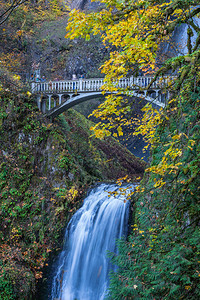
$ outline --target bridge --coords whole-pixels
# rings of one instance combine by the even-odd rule
[[[102,87],[104,84],[104,78],[92,78],[90,79],[64,80],[62,81],[36,82],[31,82],[32,93],[37,95],[37,104],[39,109],[46,115],[51,117],[55,117],[75,105],[88,100],[98,98],[102,98],[111,93],[106,93],[102,94]],[[136,77],[124,78],[120,79],[116,85],[117,88],[122,89],[127,89],[129,97],[141,98],[156,105],[160,107],[164,107],[166,102],[169,97],[169,93],[163,95],[162,91],[163,87],[169,84],[169,82],[174,79],[171,77],[165,77],[159,78],[148,88],[154,77],[148,76],[142,76]]]

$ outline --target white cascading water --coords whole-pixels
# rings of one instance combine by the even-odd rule
[[[121,193],[109,196],[108,192],[112,192],[119,191],[119,186],[106,184],[103,184],[93,189],[86,198],[82,207],[75,213],[70,222],[66,231],[66,242],[63,250],[59,258],[57,270],[53,280],[51,297],[52,295],[52,299],[67,300],[101,300],[105,297],[109,282],[109,271],[115,268],[110,262],[110,260],[107,256],[107,251],[116,252],[116,240],[126,235],[128,222],[129,204],[126,200],[127,196]]]

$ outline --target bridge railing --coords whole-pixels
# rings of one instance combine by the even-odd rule
[[[67,80],[58,81],[40,82],[32,82],[32,93],[42,93],[51,94],[55,92],[58,93],[67,92],[71,92],[78,91],[76,92],[97,91],[101,91],[102,87],[104,84],[104,78],[92,78],[90,79]],[[120,88],[126,88],[128,87],[133,90],[136,90],[140,88],[147,88],[149,84],[150,84],[154,77],[148,76],[141,76],[137,77],[124,78],[120,79],[116,86]],[[168,77],[159,78],[151,84],[151,89],[159,89],[168,84],[173,78],[172,76]]]
[[[69,80],[58,81],[40,82],[32,82],[32,93],[38,93],[42,92],[46,93],[61,92],[71,92],[75,91],[75,90],[80,92],[91,91],[101,91],[101,88],[103,84],[103,78],[99,78],[95,79],[89,79]]]

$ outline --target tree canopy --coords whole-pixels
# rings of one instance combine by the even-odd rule
[[[120,94],[130,96],[130,91],[123,89],[119,90],[117,83],[120,78],[127,76],[136,75],[140,72],[143,74],[154,74],[155,78],[174,72],[179,74],[175,89],[177,90],[181,85],[185,74],[194,67],[192,61],[198,59],[199,55],[199,26],[195,21],[194,17],[198,17],[200,10],[196,1],[146,1],[141,0],[135,1],[118,1],[120,0],[106,1],[101,0],[102,5],[100,11],[87,13],[75,10],[71,11],[67,28],[67,38],[74,39],[80,37],[89,40],[91,35],[100,35],[105,47],[110,48],[110,57],[102,66],[102,71],[105,75],[105,80],[104,91],[116,91]],[[131,104],[123,97],[118,97],[110,96],[93,114],[97,117],[110,120],[107,124],[100,123],[95,126],[97,136],[101,136],[110,133],[105,129],[110,129],[117,126],[120,135],[122,123],[126,124],[131,122],[125,117],[130,110]],[[164,46],[170,43],[175,28],[182,24],[187,24],[187,43],[188,55],[175,57],[163,62],[161,53]],[[165,91],[173,83],[169,81],[167,86],[164,87]],[[192,41],[192,35],[195,35],[195,42]],[[119,116],[119,105],[120,111],[124,115]]]
[[[154,80],[159,77],[175,75],[175,79],[163,87],[163,93],[170,91],[170,98],[164,110],[158,112],[149,105],[145,106],[142,120],[135,120],[138,124],[138,128],[134,131],[133,135],[143,134],[151,146],[152,156],[144,178],[137,188],[137,192],[134,198],[134,224],[128,240],[119,242],[119,255],[114,256],[113,260],[119,267],[118,271],[112,275],[110,289],[108,298],[115,299],[182,299],[196,299],[200,297],[199,272],[199,221],[200,204],[199,199],[199,122],[200,68],[200,37],[199,16],[200,12],[199,1],[179,0],[171,1],[155,0],[137,0],[133,1],[111,0],[101,0],[101,6],[99,12],[86,12],[73,10],[70,14],[66,37],[73,39],[80,37],[87,39],[92,35],[100,35],[104,45],[110,49],[110,57],[102,66],[102,71],[105,75],[104,91],[117,91],[121,97],[111,96],[93,113],[106,123],[100,122],[94,127],[97,136],[110,135],[109,131],[114,127],[118,128],[118,135],[122,134],[123,124],[130,124],[129,113],[131,107],[130,90],[117,89],[117,81],[123,77],[140,74],[154,74]],[[182,43],[183,48],[173,52],[177,45],[173,43],[173,34],[180,26],[186,30],[186,44]],[[169,58],[162,57],[163,49],[169,47]]]

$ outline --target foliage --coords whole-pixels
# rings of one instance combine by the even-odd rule
[[[4,3],[3,9],[4,7],[4,11],[1,12],[0,17],[0,25],[2,25],[5,21],[6,23],[6,21],[15,9],[26,2],[28,1],[26,0],[14,0],[9,3],[9,0],[7,3],[3,2],[3,4],[1,1],[1,8]]]
[[[67,10],[66,3],[61,0],[48,0],[50,1],[42,0],[37,1],[25,0],[13,0],[15,1],[0,0],[0,30],[1,44],[0,48],[1,60],[1,67],[3,67],[9,71],[21,76],[23,80],[27,79],[27,75],[37,64],[31,56],[32,41],[34,40],[34,36],[37,30],[39,30],[45,21],[57,20],[61,15],[64,16],[67,14]]]
[[[52,180],[49,174],[49,168],[51,169],[53,162],[45,157],[44,152],[46,147],[50,145],[51,141],[54,145],[52,154],[48,153],[48,157],[55,156],[55,161],[59,158],[59,154],[55,155],[59,149],[66,151],[66,143],[62,135],[62,131],[52,124],[43,119],[34,104],[33,98],[25,94],[18,95],[10,92],[1,90],[0,113],[0,128],[1,132],[0,163],[0,225],[0,235],[1,239],[0,250],[1,263],[0,264],[0,298],[5,299],[25,299],[30,293],[35,291],[35,287],[36,281],[42,277],[42,268],[47,265],[46,261],[50,253],[56,246],[61,231],[70,213],[75,210],[78,203],[77,199],[80,195],[79,185],[75,185],[77,189],[71,186],[72,182],[67,183],[64,199],[59,197],[51,185],[55,184],[60,185],[60,181],[59,176],[67,176],[68,168],[67,162],[63,165],[57,167],[57,171],[59,175]],[[68,163],[71,167],[74,158],[70,157]],[[62,211],[58,209],[66,203],[68,203]],[[42,177],[42,173],[50,177],[49,179]]]
[[[61,116],[53,124],[38,111],[36,104],[36,99],[31,95],[22,89],[12,90],[13,84],[3,87],[0,93],[0,217],[0,299],[25,299],[36,291],[36,282],[42,279],[43,271],[47,266],[50,254],[59,250],[61,246],[60,239],[67,222],[71,216],[82,203],[82,196],[89,185],[100,180],[116,179],[112,173],[121,174],[125,167],[123,151],[113,140],[108,143],[103,141],[97,142],[95,138],[91,138],[89,129],[91,125],[84,117],[72,110]],[[127,163],[128,167],[133,169],[131,176],[135,176],[135,169],[141,175],[143,171],[143,164],[136,160],[131,166]],[[108,155],[122,152],[113,162]],[[133,156],[126,151],[126,160],[133,161]],[[98,154],[98,160],[95,159]]]
[[[195,9],[190,10],[186,1],[144,1],[140,0],[136,1],[102,1],[103,5],[100,12],[92,12],[88,14],[84,12],[75,10],[71,11],[67,28],[67,33],[66,37],[72,39],[80,37],[84,37],[87,41],[90,36],[100,34],[102,40],[105,46],[110,48],[110,58],[102,65],[102,72],[105,73],[105,80],[104,91],[117,91],[118,96],[112,96],[108,96],[106,101],[100,105],[98,109],[93,112],[95,116],[103,120],[108,120],[108,122],[99,122],[94,128],[96,136],[102,137],[109,134],[110,129],[117,127],[119,136],[122,135],[122,130],[123,124],[130,124],[129,113],[133,99],[121,97],[118,95],[123,95],[132,96],[129,89],[118,88],[117,84],[119,79],[123,77],[132,75],[137,76],[140,71],[147,74],[159,69],[156,63],[156,53],[162,45],[170,40],[173,31],[177,24],[186,23],[198,34],[198,26],[195,25],[191,18],[199,13],[199,8],[195,8],[196,1],[190,1],[189,5]],[[168,62],[160,69],[156,76],[160,75],[162,77],[168,69],[172,68],[174,70],[181,66],[184,57],[180,57]],[[191,36],[188,34],[188,45],[194,51],[198,50],[199,40],[197,37],[196,43],[192,48],[191,41]],[[165,90],[172,84],[169,82],[162,88]]]
[[[117,85],[118,80],[125,76],[137,75],[139,70],[143,74],[154,73],[154,79],[150,85],[158,78],[170,74],[175,74],[177,78],[163,86],[163,92],[170,91],[170,99],[164,111],[157,112],[149,105],[145,106],[142,120],[133,120],[139,125],[132,135],[142,134],[151,146],[152,155],[151,164],[146,170],[146,176],[137,189],[135,200],[135,224],[128,241],[119,241],[119,255],[110,255],[119,267],[118,271],[112,275],[108,299],[196,299],[200,298],[199,271],[199,221],[199,109],[200,59],[199,40],[200,28],[195,19],[199,17],[200,10],[196,1],[179,0],[175,1],[145,1],[141,0],[131,1],[121,1],[117,0],[107,1],[101,0],[102,6],[100,11],[87,14],[80,11],[71,11],[67,30],[67,37],[72,38],[82,37],[89,39],[92,34],[99,34],[105,45],[111,49],[110,58],[102,65],[102,70],[105,74],[105,80],[104,91],[118,92],[117,96],[110,96],[93,114],[103,121],[94,127],[97,136],[111,135],[109,131],[114,127],[118,128],[118,136],[123,135],[123,125],[133,123],[128,117],[132,102],[130,89],[119,89]],[[162,62],[162,66],[158,68],[157,56],[164,44],[169,43],[176,27],[182,24],[187,24],[187,54],[176,56]]]
[[[120,267],[118,273],[112,275],[110,291],[110,299],[198,299],[200,295],[199,279],[200,275],[199,267],[200,255],[198,242],[200,235],[199,226],[199,213],[200,209],[199,196],[199,162],[200,158],[199,139],[199,89],[195,92],[191,92],[191,79],[184,84],[181,94],[176,101],[182,100],[176,105],[173,100],[167,108],[169,120],[158,127],[156,132],[151,165],[146,171],[146,175],[141,184],[135,197],[135,223],[128,241],[119,243],[119,255],[112,260]],[[176,111],[172,113],[173,107],[177,107]],[[177,119],[177,109],[179,117]]]

